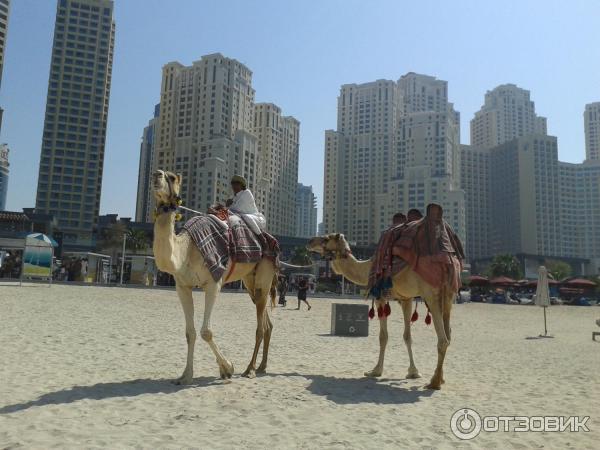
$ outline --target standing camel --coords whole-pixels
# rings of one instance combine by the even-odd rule
[[[438,340],[438,357],[436,369],[429,383],[426,387],[432,389],[439,389],[444,382],[443,371],[443,366],[446,350],[450,342],[450,315],[455,293],[448,283],[443,284],[441,288],[437,289],[428,284],[414,271],[410,267],[406,267],[392,277],[392,289],[391,296],[399,301],[402,307],[404,318],[404,340],[408,351],[410,363],[407,378],[419,378],[420,375],[414,363],[411,345],[410,319],[411,315],[412,298],[423,297],[431,313]],[[306,248],[331,260],[333,270],[358,285],[367,287],[372,260],[358,261],[351,253],[349,245],[342,234],[331,234],[324,236],[311,238]],[[365,376],[376,377],[382,376],[385,351],[388,340],[387,317],[380,318],[380,331],[379,340],[380,344],[379,359],[373,370],[365,372]],[[383,306],[386,300],[378,300],[378,306]]]
[[[252,378],[266,370],[269,346],[273,326],[268,314],[267,301],[276,270],[273,262],[265,258],[256,263],[236,263],[232,272],[229,266],[225,276],[216,282],[206,266],[204,260],[189,234],[185,230],[176,235],[174,229],[176,212],[182,180],[180,175],[159,170],[153,174],[153,191],[157,207],[157,214],[154,229],[153,251],[158,269],[173,275],[176,283],[176,290],[184,312],[185,317],[187,348],[187,362],[182,375],[176,380],[176,384],[188,384],[192,382],[193,374],[193,359],[196,336],[192,290],[196,286],[205,290],[205,302],[204,317],[200,333],[202,339],[208,343],[216,358],[221,378],[231,378],[234,371],[233,365],[222,353],[215,342],[210,323],[213,308],[226,277],[228,283],[242,279],[256,308],[257,325],[254,350],[249,364],[242,376]],[[262,360],[257,370],[255,367],[257,356],[264,339]]]

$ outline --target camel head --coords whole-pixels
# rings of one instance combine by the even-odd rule
[[[180,174],[175,174],[168,171],[158,170],[153,173],[152,180],[153,192],[157,205],[176,205],[180,199],[179,194],[180,194],[182,178]]]
[[[315,237],[311,238],[307,245],[308,250],[319,254],[326,259],[333,259],[346,258],[351,252],[350,247],[343,234],[338,233],[328,234],[329,235]]]

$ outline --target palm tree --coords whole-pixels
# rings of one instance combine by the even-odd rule
[[[570,276],[572,272],[571,266],[567,263],[563,261],[553,260],[546,260],[545,264],[549,274],[553,277],[554,280],[561,280]]]
[[[494,257],[487,270],[489,277],[496,277],[503,276],[518,279],[522,277],[522,270],[519,262],[513,255],[507,254],[501,254]]]
[[[291,260],[292,264],[301,265],[312,265],[312,260],[309,252],[306,247],[295,247]]]
[[[145,231],[138,229],[130,229],[126,231],[127,241],[126,245],[129,250],[136,252],[146,250],[149,246],[149,240],[147,235]]]

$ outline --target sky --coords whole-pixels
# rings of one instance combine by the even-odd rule
[[[301,122],[299,181],[313,186],[321,212],[323,176],[324,129],[336,129],[336,100],[341,84],[395,79],[410,71],[434,76],[449,82],[449,99],[461,114],[461,142],[469,144],[469,121],[482,104],[485,92],[500,84],[513,83],[530,91],[538,114],[548,118],[548,134],[558,136],[559,156],[562,161],[580,162],[584,159],[583,112],[586,103],[600,100],[600,1],[508,0],[498,1],[366,0],[234,0],[115,0],[116,39],[100,214],[115,213],[128,218],[135,214],[140,137],[159,99],[162,65],[174,60],[187,65],[215,51],[244,63],[252,70],[257,102],[273,102]],[[10,144],[10,175],[7,210],[34,207],[56,6],[56,0],[12,0],[0,104],[5,109],[0,141]]]

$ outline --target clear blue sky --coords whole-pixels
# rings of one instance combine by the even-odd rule
[[[257,101],[274,102],[301,121],[300,167],[299,180],[314,187],[321,204],[324,130],[336,126],[336,98],[341,84],[366,82],[381,78],[396,79],[409,70],[434,76],[449,81],[449,97],[461,114],[462,143],[469,142],[469,121],[482,104],[485,91],[508,81],[531,91],[538,114],[548,117],[549,134],[558,136],[560,159],[576,163],[584,159],[583,116],[584,104],[600,100],[600,1],[474,1],[329,0],[299,1],[115,0],[115,16],[117,28],[101,208],[102,213],[115,212],[125,217],[134,215],[140,136],[159,98],[161,66],[174,59],[188,65],[205,54],[219,52],[245,63],[252,71]],[[11,147],[11,170],[7,208],[13,210],[34,205],[55,13],[56,0],[13,0],[0,102],[5,111],[1,140]]]

